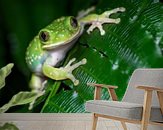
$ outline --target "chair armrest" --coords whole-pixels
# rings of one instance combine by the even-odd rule
[[[163,89],[161,88],[150,86],[139,86],[136,88],[141,89],[148,91],[156,91],[163,92]]]
[[[118,99],[114,89],[119,88],[116,86],[109,85],[103,84],[89,83],[87,83],[87,85],[95,87],[94,100],[99,100],[100,98],[100,94],[101,88],[107,88],[111,98],[113,101],[117,101]]]
[[[98,87],[110,89],[117,89],[119,87],[117,86],[110,85],[102,84],[91,83],[87,83],[87,85],[95,87]]]

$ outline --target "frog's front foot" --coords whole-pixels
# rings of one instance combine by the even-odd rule
[[[71,59],[65,67],[61,68],[62,69],[66,72],[67,72],[67,78],[71,80],[73,81],[71,82],[73,82],[75,86],[79,84],[79,80],[76,79],[72,73],[73,70],[77,68],[81,65],[82,65],[86,64],[87,60],[85,58],[78,62],[72,65],[72,63],[77,59],[74,58],[72,59]]]
[[[88,34],[92,31],[97,27],[99,30],[101,35],[104,35],[105,33],[105,32],[102,26],[104,23],[113,23],[118,24],[120,22],[120,18],[115,19],[109,18],[110,15],[114,13],[120,12],[124,12],[125,10],[125,8],[123,7],[118,7],[120,8],[116,8],[112,10],[108,11],[106,11],[100,15],[94,14],[93,16],[92,14],[92,19],[94,16],[94,20],[92,20],[91,24],[92,24],[87,31]]]
[[[65,67],[57,68],[55,68],[46,64],[43,65],[43,71],[44,75],[52,79],[57,80],[61,80],[68,79],[73,80],[71,81],[75,84],[73,85],[78,85],[79,83],[79,82],[74,76],[72,73],[73,70],[77,68],[81,65],[82,65],[86,64],[87,60],[85,58],[78,62],[72,65],[72,64],[76,59],[74,58],[72,59],[71,59]]]

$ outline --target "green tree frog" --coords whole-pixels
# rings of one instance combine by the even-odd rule
[[[69,62],[66,66],[62,67],[59,66],[61,61],[65,58],[66,54],[82,34],[84,29],[84,26],[88,24],[92,24],[91,25],[87,31],[89,33],[95,29],[97,27],[99,30],[101,35],[105,35],[105,32],[101,26],[105,23],[113,23],[117,24],[120,22],[120,18],[115,19],[109,18],[110,15],[114,13],[120,12],[124,12],[125,8],[121,7],[108,11],[106,11],[99,15],[97,14],[89,14],[94,8],[89,9],[85,12],[80,13],[80,15],[76,18],[72,16],[62,17],[53,21],[53,22],[38,32],[38,35],[36,35],[29,45],[26,52],[26,60],[27,64],[32,72],[33,72],[32,77],[30,82],[30,86],[33,90],[31,91],[42,92],[43,95],[45,77],[47,77],[56,80],[60,80],[69,79],[75,84],[73,85],[78,85],[79,81],[73,76],[72,71],[82,65],[86,64],[86,59],[84,58],[80,61],[76,63],[72,64],[75,60],[75,58],[69,61]]]

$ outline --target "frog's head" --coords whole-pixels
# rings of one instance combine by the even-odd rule
[[[42,45],[42,48],[47,49],[52,49],[57,47],[61,45],[63,45],[71,43],[75,38],[79,36],[81,30],[77,20],[74,17],[70,16],[68,17],[63,17],[54,21],[49,25],[43,29],[39,31],[39,39]]]

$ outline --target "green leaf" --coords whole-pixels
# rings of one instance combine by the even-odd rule
[[[15,65],[11,63],[9,64],[4,67],[0,69],[0,89],[2,89],[5,85],[5,79],[11,72],[12,67]]]
[[[84,112],[84,103],[82,99],[82,96],[81,98],[79,94],[74,91],[70,90],[72,91],[63,91],[63,90],[57,95],[52,96],[50,101],[49,101],[47,106],[44,108],[44,112],[54,112],[63,113],[67,113],[72,112],[70,113]],[[75,104],[72,103],[75,102]]]
[[[19,130],[16,126],[16,125],[10,123],[6,123],[2,126],[0,126],[0,130]]]
[[[26,104],[31,102],[38,96],[37,93],[33,92],[19,92],[18,94],[14,95],[10,101],[6,104],[1,107],[0,109],[0,113],[3,113],[7,111],[10,107],[20,105]]]
[[[102,0],[97,6],[97,12],[101,13],[106,10],[111,9],[118,7],[125,7],[127,12],[112,15],[113,18],[121,18],[120,24],[105,24],[104,27],[106,34],[103,36],[100,35],[99,30],[95,30],[89,35],[85,32],[81,37],[77,44],[70,52],[66,60],[66,63],[71,59],[75,57],[78,61],[84,58],[87,58],[87,64],[80,67],[74,71],[75,77],[80,80],[80,84],[75,88],[71,82],[64,82],[73,90],[62,91],[55,96],[51,95],[46,103],[42,112],[84,112],[84,103],[88,100],[93,99],[93,88],[86,85],[88,81],[89,82],[94,82],[99,83],[110,84],[119,86],[116,92],[118,96],[119,100],[121,100],[126,90],[127,84],[130,77],[133,71],[137,68],[150,68],[163,67],[163,40],[163,5],[157,1],[147,0],[122,0],[121,2],[118,0]],[[108,99],[108,92],[104,89],[102,93],[102,99]],[[77,97],[72,95],[77,92]]]

